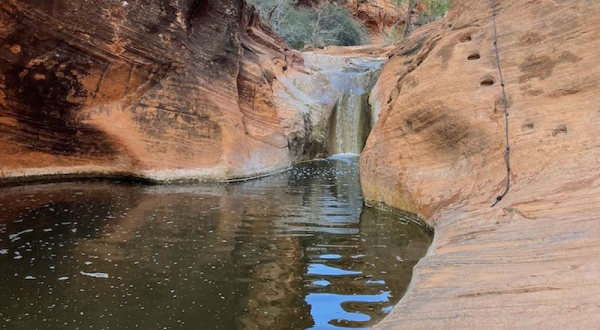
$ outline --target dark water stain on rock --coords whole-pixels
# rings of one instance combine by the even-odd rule
[[[523,74],[519,78],[519,83],[525,83],[535,78],[543,80],[551,76],[556,66],[565,63],[577,63],[582,59],[570,52],[564,52],[556,58],[545,55],[541,56],[530,55],[522,65],[518,66]]]
[[[467,124],[467,121],[452,114],[456,112],[451,109],[446,107],[442,102],[432,102],[423,105],[406,117],[405,125],[411,132],[425,135],[424,140],[430,142],[435,149],[440,151],[457,152],[464,154],[472,154],[480,151],[485,148],[489,143],[487,136],[471,125]]]
[[[454,44],[449,44],[440,48],[440,49],[437,53],[438,56],[440,56],[442,63],[442,69],[446,69],[448,65],[449,60],[451,59],[454,51]]]
[[[3,108],[2,115],[16,120],[17,124],[9,134],[14,143],[53,154],[72,156],[109,157],[116,154],[106,134],[95,128],[80,121],[78,115],[85,100],[90,94],[80,81],[89,73],[91,59],[78,53],[68,46],[62,46],[27,61],[22,60],[9,64],[4,73],[4,91],[9,100]]]

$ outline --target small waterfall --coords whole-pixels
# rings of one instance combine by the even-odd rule
[[[342,95],[334,111],[334,123],[330,127],[332,139],[330,139],[332,145],[330,149],[330,153],[352,153],[359,154],[362,150],[367,137],[368,137],[370,125],[369,120],[370,115],[368,110],[369,106],[364,94],[356,94],[348,92]]]
[[[371,108],[368,102],[369,95],[379,75],[386,58],[335,55],[307,52],[303,54],[306,67],[310,74],[298,77],[293,83],[297,88],[319,104],[319,110],[310,114],[314,139],[323,143],[326,147],[328,154],[350,153],[359,154],[363,148],[371,128]]]
[[[347,153],[360,154],[363,148],[371,128],[371,108],[368,102],[370,92],[378,77],[383,63],[382,59],[364,58],[347,58],[340,58],[346,66],[336,72],[329,73],[329,77],[340,94],[336,104],[331,114],[329,129],[328,149],[330,154]]]

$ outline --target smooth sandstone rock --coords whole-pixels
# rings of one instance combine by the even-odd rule
[[[398,6],[395,0],[373,0],[369,1],[357,0],[348,0],[347,5],[353,15],[359,19],[373,33],[377,34],[394,25],[403,21],[405,14],[404,10]]]
[[[510,136],[513,185],[508,196],[495,207],[490,207],[505,186],[504,141],[504,120],[498,72],[493,46],[490,1],[456,0],[445,22],[400,44],[396,54],[387,64],[371,97],[380,115],[361,158],[361,180],[366,200],[417,213],[436,230],[435,238],[428,254],[415,268],[413,282],[405,297],[376,329],[596,329],[600,323],[600,225],[600,68],[597,62],[600,57],[600,3],[593,1],[498,1],[498,44],[510,108]]]
[[[280,125],[280,121],[297,120],[277,111],[272,102],[272,82],[287,68],[301,65],[298,54],[287,50],[282,41],[257,20],[257,13],[240,1],[181,0],[115,1],[102,0],[80,1],[11,0],[0,5],[0,178],[6,179],[52,175],[124,175],[156,180],[189,179],[227,179],[250,176],[285,168],[291,164],[289,144],[297,137]]]

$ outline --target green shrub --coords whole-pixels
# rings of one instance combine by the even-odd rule
[[[295,49],[302,49],[306,47],[321,48],[330,45],[349,46],[365,44],[368,40],[366,29],[355,20],[347,8],[334,3],[327,2],[314,8],[298,6],[295,0],[247,0],[259,10],[262,19],[270,25],[286,42],[289,46]]]
[[[397,25],[390,27],[385,30],[381,33],[381,41],[385,44],[389,44],[394,43],[399,40],[402,34],[403,28],[402,29]]]
[[[450,8],[450,0],[421,0],[426,6],[425,11],[422,16],[420,20],[420,24],[426,24],[436,20],[443,17]]]
[[[450,8],[450,0],[421,0],[417,1],[424,5],[425,9],[424,13],[421,16],[417,25],[424,25],[443,17]],[[408,4],[410,0],[395,0],[397,4],[401,7],[405,4]]]

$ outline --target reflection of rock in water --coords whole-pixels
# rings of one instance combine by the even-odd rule
[[[196,329],[199,324],[208,329],[305,329],[322,325],[345,327],[368,326],[381,319],[400,296],[410,279],[411,268],[428,246],[430,238],[420,227],[400,223],[396,214],[363,208],[355,160],[344,159],[299,165],[293,171],[246,183],[209,186],[151,187],[98,183],[71,183],[4,189],[0,195],[0,249],[7,252],[0,259],[0,299],[15,303],[0,305],[0,314],[18,320],[21,328],[60,327],[66,322],[82,328],[103,329],[163,328]],[[97,279],[79,275],[81,271],[107,273],[109,278]]]
[[[263,200],[253,203],[248,203],[252,190],[275,194],[285,186],[285,180],[290,174],[285,172],[278,180],[262,180],[248,183],[244,186],[233,186],[231,194],[233,203],[239,203],[242,207],[239,226],[236,231],[236,246],[232,256],[237,281],[244,284],[240,288],[236,311],[237,329],[304,329],[311,325],[310,319],[306,317],[309,311],[302,298],[302,282],[299,280],[304,270],[301,262],[302,250],[297,237],[284,235],[278,222],[285,204]],[[288,195],[286,203],[294,205],[301,204],[302,195]],[[238,201],[237,196],[241,197]]]
[[[319,171],[329,175],[319,176],[309,171],[310,188],[318,190],[318,195],[326,197],[306,203],[313,206],[311,213],[325,215],[316,219],[312,225],[321,227],[310,236],[302,237],[302,245],[304,249],[304,262],[309,265],[323,265],[326,271],[304,274],[306,300],[311,306],[313,320],[317,326],[334,325],[345,328],[368,327],[380,320],[389,312],[388,308],[400,299],[400,295],[410,281],[413,267],[429,246],[429,234],[421,227],[398,221],[399,215],[392,216],[371,208],[364,208],[357,175],[352,169],[352,164],[341,160],[334,166],[329,165],[327,171]],[[311,284],[320,280],[325,280],[330,283],[325,287]],[[403,253],[409,248],[413,253]],[[334,275],[322,275],[329,273]]]
[[[302,252],[299,248],[297,239],[293,238],[274,239],[249,245],[234,254],[234,258],[245,256],[251,260],[244,263],[242,259],[238,265],[238,280],[249,284],[241,290],[237,313],[238,315],[239,329],[305,329],[310,325],[310,321],[306,316],[309,311],[307,307],[303,302],[301,288],[302,283],[299,279],[303,270],[300,258]],[[245,247],[243,240],[239,247]]]

